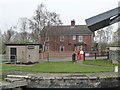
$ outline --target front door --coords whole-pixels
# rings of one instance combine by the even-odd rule
[[[16,54],[16,48],[10,48],[10,60],[11,62],[15,62],[17,57]]]

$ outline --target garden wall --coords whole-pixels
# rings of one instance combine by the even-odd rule
[[[63,52],[55,51],[51,51],[49,52],[44,52],[40,53],[40,59],[47,59],[49,57],[71,57],[73,53],[74,52]]]

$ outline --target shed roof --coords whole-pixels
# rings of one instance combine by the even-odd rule
[[[89,30],[87,26],[85,25],[76,25],[75,27],[71,27],[70,25],[68,26],[48,26],[44,27],[40,34],[42,35],[40,36],[46,36],[44,35],[53,36],[68,35],[89,35],[93,34],[93,32]]]
[[[8,46],[23,46],[36,45],[42,45],[40,44],[14,44],[11,43],[7,44],[4,45]]]

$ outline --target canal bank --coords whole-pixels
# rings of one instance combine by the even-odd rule
[[[8,73],[10,74],[5,77],[10,79],[8,80],[14,80],[11,78],[15,78],[19,79],[18,78],[26,82],[26,85],[22,86],[16,86],[15,88],[21,87],[22,90],[26,90],[37,89],[35,90],[42,88],[40,89],[45,88],[52,88],[50,89],[55,88],[53,89],[58,88],[82,88],[80,89],[84,88],[88,88],[92,89],[97,88],[118,88],[120,86],[119,84],[119,80],[118,73],[110,72],[107,72],[103,73],[72,73],[74,74],[70,73],[39,73],[35,74],[31,73]],[[16,82],[16,83],[18,82],[14,81],[10,83]],[[4,88],[3,90],[5,90]]]

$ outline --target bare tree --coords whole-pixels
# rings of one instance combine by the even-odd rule
[[[0,32],[0,54],[2,54],[2,38],[1,29]]]
[[[104,31],[105,31],[105,37],[104,41],[109,44],[112,40],[112,36],[113,32],[112,31],[113,27],[112,26],[108,26]]]
[[[98,48],[97,48],[98,50],[100,49],[101,51],[105,50],[108,44],[107,44],[107,42],[106,42],[105,30],[104,29],[101,29],[96,32],[96,35],[95,38],[98,44]],[[98,48],[100,48],[98,49]]]
[[[103,29],[98,30],[96,33],[96,37],[95,38],[98,43],[99,47],[104,50],[105,50],[108,45],[109,47],[109,45],[112,40],[112,34],[113,32],[112,31],[113,27],[111,26],[109,26]]]
[[[11,28],[4,32],[3,36],[2,34],[2,39],[4,43],[10,43],[11,41],[12,36],[16,33],[15,32],[12,28],[11,26]]]
[[[41,41],[40,38],[40,32],[43,28],[44,26],[51,25],[61,25],[62,23],[59,17],[59,15],[54,12],[48,12],[45,6],[43,5],[45,4],[40,3],[42,4],[38,5],[37,10],[35,10],[35,15],[34,15],[32,20],[29,20],[30,27],[29,27],[32,31],[31,37],[33,38],[33,41],[39,43]]]
[[[32,31],[31,36],[34,42],[39,42],[39,37],[40,39],[39,34],[40,36],[40,30],[45,26],[46,18],[45,14],[46,10],[45,6],[43,4],[39,4],[41,5],[38,5],[37,10],[35,10],[35,15],[34,15],[32,20],[29,20],[30,27],[29,27]]]
[[[28,32],[29,28],[28,24],[29,25],[28,23],[28,19],[24,17],[22,18],[20,18],[20,30],[19,35],[20,33],[19,39],[24,42],[29,41],[29,40],[30,37]]]
[[[97,41],[99,44],[103,42],[104,42],[105,35],[105,31],[102,29],[101,29],[96,32],[96,36],[95,37]]]
[[[54,12],[47,12],[47,14],[49,25],[52,25],[57,26],[62,25],[62,21],[59,19],[59,15]]]
[[[119,46],[120,44],[120,28],[118,28],[113,34],[112,45]]]

